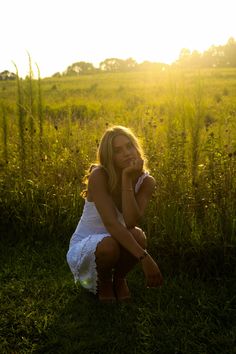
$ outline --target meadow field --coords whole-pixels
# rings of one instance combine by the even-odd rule
[[[236,353],[236,180],[236,72],[235,68],[191,70],[172,68],[152,72],[102,73],[82,76],[40,79],[34,77],[30,67],[29,77],[13,81],[0,81],[0,242],[1,290],[0,353],[116,353],[174,353],[199,354]],[[146,230],[151,254],[158,260],[165,279],[162,289],[150,290],[143,288],[142,272],[139,268],[130,275],[130,286],[134,298],[131,304],[102,305],[74,284],[65,257],[70,237],[76,226],[83,208],[83,200],[80,194],[83,189],[82,179],[91,162],[95,162],[98,143],[105,129],[113,123],[128,126],[138,135],[146,153],[150,171],[157,181],[157,187],[141,226]]]

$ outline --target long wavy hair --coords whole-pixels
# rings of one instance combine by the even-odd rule
[[[144,161],[143,170],[147,171],[148,170],[146,165],[147,163],[144,152],[141,145],[140,141],[138,139],[130,129],[126,127],[117,125],[119,126],[113,126],[107,129],[103,135],[99,144],[97,152],[97,159],[96,163],[91,164],[83,180],[83,181],[86,186],[85,190],[81,194],[85,199],[87,195],[88,178],[90,174],[94,167],[100,166],[107,172],[108,178],[108,184],[109,192],[112,193],[117,186],[118,182],[118,177],[116,168],[115,168],[113,155],[114,153],[113,148],[113,144],[114,138],[120,135],[123,135],[127,137],[133,145],[137,151],[139,155]]]

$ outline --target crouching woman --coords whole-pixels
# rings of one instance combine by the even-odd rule
[[[85,202],[82,215],[75,231],[71,238],[67,258],[68,263],[76,281],[79,281],[82,286],[98,296],[99,300],[105,302],[128,300],[131,296],[126,279],[127,274],[132,270],[137,263],[141,263],[145,278],[147,287],[156,287],[162,285],[163,279],[158,265],[147,251],[146,237],[143,231],[137,226],[144,213],[155,187],[155,180],[148,172],[145,166],[144,155],[138,140],[130,129],[120,126],[114,126],[106,130],[99,144],[97,155],[97,163],[92,165],[86,178],[86,188],[84,192]]]

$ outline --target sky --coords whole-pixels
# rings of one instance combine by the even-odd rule
[[[50,76],[57,72],[62,72],[74,62],[85,61],[97,66],[104,60],[113,57],[123,59],[133,58],[139,63],[147,61],[171,63],[177,60],[181,49],[185,48],[202,52],[214,45],[226,44],[230,37],[236,38],[236,26],[235,22],[236,0],[2,0],[0,4],[0,72],[7,70],[15,72],[13,62],[17,65],[20,75],[25,76],[28,70],[28,53],[30,54],[35,73],[37,73],[33,63],[39,65],[41,77]]]

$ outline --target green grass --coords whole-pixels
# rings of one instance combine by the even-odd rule
[[[61,243],[57,241],[49,242],[26,243],[22,242],[16,244],[2,241],[1,254],[1,305],[0,328],[0,353],[84,353],[88,354],[151,353],[172,354],[176,353],[197,354],[235,353],[236,327],[236,281],[235,274],[217,276],[213,274],[204,280],[200,277],[194,278],[186,272],[177,272],[173,266],[172,273],[165,265],[165,260],[161,256],[159,260],[165,279],[162,289],[145,289],[143,275],[138,266],[129,276],[129,283],[132,294],[132,303],[100,304],[94,296],[73,283],[72,276],[65,260],[67,242]]]
[[[0,140],[1,149],[0,158],[0,228],[6,231],[8,225],[15,225],[15,229],[27,238],[50,231],[58,233],[63,229],[64,234],[78,218],[82,201],[78,196],[81,189],[81,181],[87,167],[94,160],[98,142],[106,127],[111,124],[122,124],[131,127],[139,137],[143,144],[148,158],[151,172],[156,179],[158,188],[145,221],[150,234],[167,244],[176,245],[190,241],[190,247],[194,247],[218,243],[218,247],[227,250],[235,247],[236,201],[235,195],[236,177],[235,171],[236,143],[235,69],[208,70],[196,71],[174,69],[164,72],[147,72],[119,74],[99,74],[73,78],[46,79],[38,81],[38,86],[29,79],[15,83],[0,82],[1,99]],[[15,96],[13,89],[15,84]]]
[[[0,324],[0,353],[108,353],[146,353],[227,354],[236,353],[235,335],[236,331],[235,295],[236,235],[236,119],[236,73],[236,69],[180,70],[172,69],[168,71],[90,75],[76,78],[43,79],[36,82],[30,78],[16,82],[0,82],[0,262],[1,303]],[[74,285],[65,257],[70,237],[82,212],[83,201],[80,196],[83,174],[95,157],[98,141],[106,127],[112,124],[121,124],[131,127],[142,141],[151,172],[157,182],[157,188],[141,225],[149,236],[149,250],[159,260],[165,279],[162,289],[150,290],[143,288],[143,277],[139,268],[129,275],[129,282],[133,297],[131,304],[102,305],[80,288]]]

